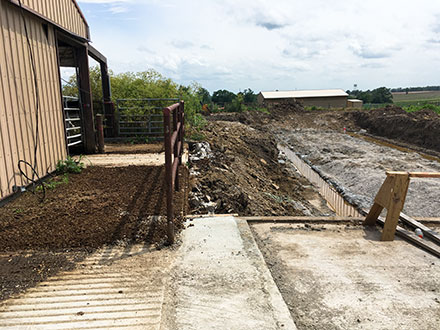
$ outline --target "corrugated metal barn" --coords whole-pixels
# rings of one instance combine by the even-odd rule
[[[264,104],[277,103],[288,100],[293,100],[301,102],[305,106],[313,106],[325,108],[342,108],[347,107],[348,94],[343,89],[329,89],[327,90],[312,90],[290,91],[282,91],[260,92],[257,97],[259,104]]]
[[[76,143],[84,152],[95,153],[96,145],[94,119],[90,88],[88,55],[100,62],[103,79],[104,103],[110,103],[110,90],[106,60],[98,51],[89,45],[90,38],[88,25],[76,2],[72,0],[0,0],[0,149],[0,199],[7,197],[20,187],[30,183],[25,176],[33,179],[44,176],[55,170],[58,160],[65,159],[69,151],[68,145],[72,145],[69,124],[73,125],[73,121],[67,113],[63,102],[60,67],[71,67],[76,68],[80,93],[78,103],[78,115],[76,131]]]

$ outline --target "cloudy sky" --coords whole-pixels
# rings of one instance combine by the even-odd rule
[[[438,0],[343,0],[119,0],[78,0],[89,23],[93,45],[106,55],[111,69],[117,73],[127,71],[141,71],[152,68],[184,85],[196,81],[209,90],[226,89],[236,92],[249,87],[255,91],[335,88],[352,89],[355,83],[359,89],[369,89],[382,86],[396,87],[440,85],[440,4]]]

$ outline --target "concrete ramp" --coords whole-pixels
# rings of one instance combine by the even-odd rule
[[[102,249],[78,264],[76,270],[60,273],[21,294],[0,303],[0,329],[189,329],[296,329],[284,300],[273,280],[246,221],[230,217],[196,218],[183,233],[181,246],[159,251],[140,245]]]
[[[287,307],[276,285],[273,280],[246,221],[230,216],[226,217],[195,218],[184,232],[182,246],[174,268],[171,284],[174,288],[170,303],[168,323],[164,328],[175,329],[296,329]]]
[[[171,264],[163,254],[158,255],[145,246],[137,245],[123,248],[117,247],[110,247],[99,251],[80,263],[76,270],[62,273],[55,276],[22,294],[7,300],[0,307],[0,329],[160,329],[164,292],[163,277],[168,271]]]

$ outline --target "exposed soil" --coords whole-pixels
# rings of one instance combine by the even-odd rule
[[[44,202],[39,202],[39,196],[28,192],[0,208],[0,252],[0,281],[0,301],[31,286],[63,270],[73,269],[77,263],[95,249],[104,245],[140,243],[147,245],[153,244],[159,247],[164,244],[166,237],[166,197],[164,186],[164,166],[130,166],[117,168],[87,167],[80,175],[69,175],[69,182],[47,190]],[[175,194],[176,230],[182,229],[184,216],[187,212],[188,189],[184,189]],[[188,169],[181,167],[179,175],[183,187],[188,187]]]
[[[25,249],[60,249],[82,247],[95,248],[121,240],[136,242],[160,242],[165,236],[165,217],[155,218],[154,215],[166,215],[166,196],[164,184],[164,167],[129,166],[114,168],[88,167],[79,175],[70,175],[68,184],[62,184],[53,189],[48,189],[43,203],[39,203],[39,197],[31,193],[26,193],[0,209],[0,251],[13,251]],[[175,194],[176,213],[180,216],[176,224],[178,228],[181,223],[181,216],[186,212],[185,189]],[[181,167],[180,174],[182,182],[187,181],[187,171]]]
[[[212,157],[192,162],[193,167],[192,171],[200,174],[196,176],[191,203],[192,213],[237,213],[241,215],[315,215],[329,212],[307,181],[286,165],[284,159],[279,159],[276,142],[285,140],[286,134],[296,129],[300,132],[308,128],[313,128],[312,139],[315,135],[328,134],[327,139],[331,139],[331,132],[356,132],[377,134],[386,138],[395,143],[409,147],[409,151],[422,149],[434,154],[440,147],[440,117],[432,111],[422,111],[415,113],[408,113],[397,107],[390,107],[370,111],[348,110],[321,110],[307,111],[297,102],[285,102],[269,106],[270,113],[257,112],[233,113],[220,113],[209,116],[206,128],[203,132],[212,150]],[[344,157],[348,159],[354,156],[355,149],[346,147],[347,151]],[[382,165],[383,169],[398,169],[390,163]],[[323,138],[318,145],[323,148],[330,140]],[[385,128],[390,128],[393,133],[389,133]],[[416,168],[421,168],[418,162]]]
[[[253,127],[233,120],[243,117],[225,114],[218,116],[213,116],[204,131],[205,136],[211,147],[212,151],[210,157],[200,160],[191,160],[191,172],[196,175],[190,203],[192,214],[214,212],[218,214],[231,213],[236,213],[240,215],[314,215],[331,213],[322,199],[310,185],[310,183],[285,164],[285,160],[278,158],[278,151],[276,141],[273,135],[262,126],[258,125],[257,120],[270,120],[267,115],[262,114],[257,117],[249,117],[257,123]],[[228,119],[232,121],[217,120],[213,119]]]
[[[85,258],[90,252],[86,249],[73,249],[75,250],[53,252],[55,251],[26,251],[18,252],[0,253],[0,301],[6,299],[14,294],[21,292],[56,274],[61,271],[66,271],[74,269],[77,263]]]
[[[398,140],[425,148],[434,150],[440,152],[440,116],[435,112],[431,110],[425,110],[409,113],[398,107],[385,107],[387,108],[368,111],[361,111],[353,112],[352,115],[357,125],[365,129],[372,134]]]

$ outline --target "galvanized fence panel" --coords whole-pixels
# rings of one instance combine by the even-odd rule
[[[144,137],[163,138],[163,108],[167,106],[172,102],[178,102],[179,98],[148,98],[144,99],[118,99],[116,102],[117,107],[118,129],[118,137]]]
[[[83,142],[83,134],[82,115],[80,106],[78,98],[66,96],[63,96],[63,108],[65,116],[65,125],[67,144],[68,147],[77,146],[81,145]]]

